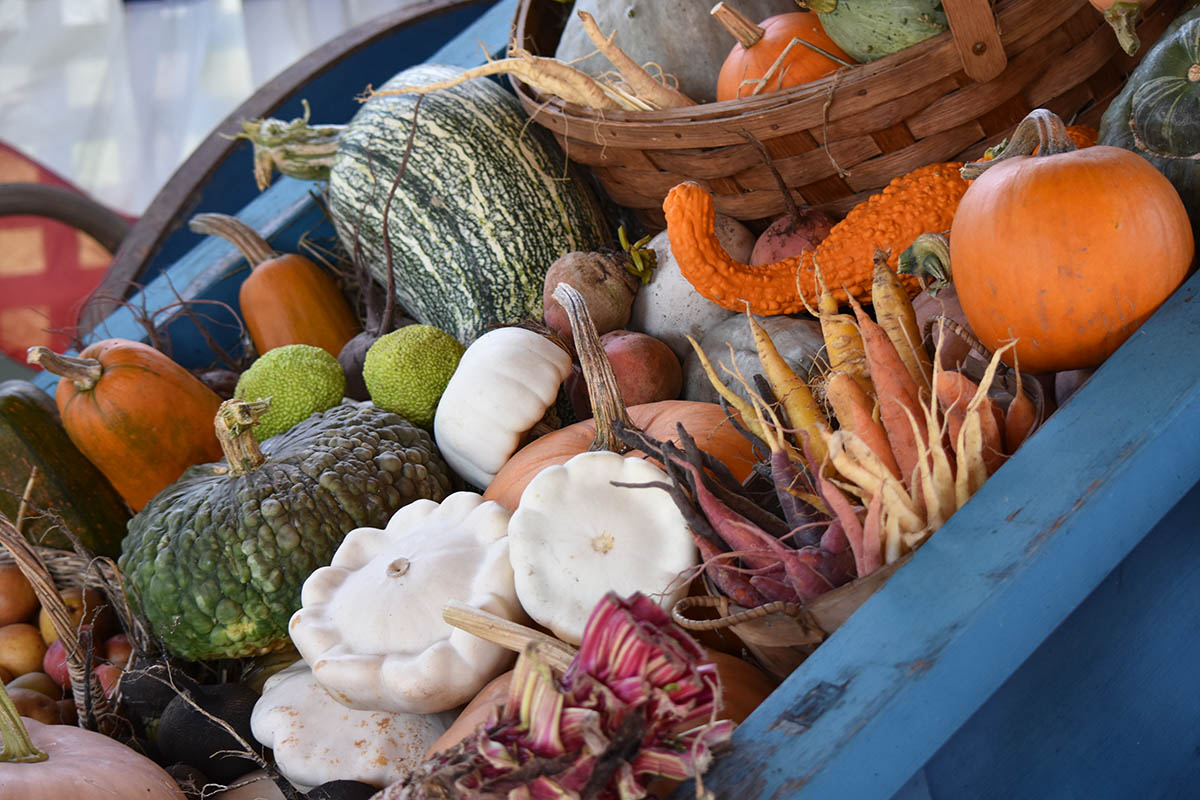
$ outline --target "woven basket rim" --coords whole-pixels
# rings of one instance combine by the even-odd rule
[[[799,102],[826,102],[864,94],[879,76],[923,62],[942,61],[954,64],[952,69],[923,73],[923,84],[911,87],[915,90],[951,76],[962,69],[951,30],[876,60],[844,68],[809,83],[754,97],[697,104],[693,106],[647,111],[599,110],[568,103],[555,96],[545,95],[512,75],[508,80],[531,114],[556,117],[553,127],[574,124],[597,144],[655,149],[678,149],[679,142],[636,136],[645,128],[666,123],[683,128],[693,127],[709,132],[716,126],[753,115],[762,115],[783,120]],[[1038,40],[1052,32],[1090,2],[1086,0],[998,0],[993,9],[1007,56],[1030,45],[1030,23],[1017,24],[1031,14],[1039,14]],[[532,0],[521,0],[515,20],[513,42],[525,42]],[[1156,0],[1145,0],[1143,16],[1157,4]],[[1097,11],[1097,27],[1108,28]]]

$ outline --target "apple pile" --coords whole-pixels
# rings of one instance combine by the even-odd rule
[[[75,704],[68,695],[70,683],[67,666],[67,650],[28,580],[16,565],[1,565],[0,570],[0,677],[20,714],[48,724],[76,724]],[[115,615],[102,594],[95,590],[71,587],[60,590],[60,595],[79,631],[90,630],[94,649],[92,656],[93,672],[106,693],[111,695],[132,653],[130,641],[120,629]]]

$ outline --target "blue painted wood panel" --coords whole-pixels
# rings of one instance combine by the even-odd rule
[[[924,769],[924,781],[932,798],[1099,800],[1194,798],[1200,796],[1200,682],[1196,678],[1200,655],[1200,487],[1194,488],[935,755]],[[1089,532],[1094,538],[1108,535],[1102,527]]]

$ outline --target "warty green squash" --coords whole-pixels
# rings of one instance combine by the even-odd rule
[[[225,460],[191,468],[130,520],[119,561],[133,605],[168,650],[186,660],[244,657],[266,653],[289,644],[288,619],[300,606],[301,586],[312,571],[328,564],[345,535],[355,527],[384,525],[396,510],[419,497],[439,501],[451,491],[450,473],[427,432],[368,402],[346,401],[258,444],[251,429],[269,403],[228,400],[218,410],[216,425]]]
[[[847,53],[857,61],[864,63],[882,58],[949,30],[949,24],[940,0],[813,0],[799,3],[821,13],[820,19],[826,33]]]
[[[595,248],[610,239],[600,202],[547,132],[532,124],[514,96],[491,79],[479,78],[421,96],[410,94],[385,94],[391,89],[450,80],[464,72],[457,67],[423,64],[401,71],[375,92],[345,126],[308,126],[306,117],[291,122],[266,120],[244,123],[244,136],[255,143],[256,175],[261,186],[274,168],[303,179],[328,178],[328,208],[340,240],[348,253],[356,253],[377,281],[386,282],[389,249],[396,280],[396,299],[415,320],[442,328],[466,346],[491,325],[541,318],[543,281],[549,265],[564,253]],[[408,161],[397,181],[407,151]]]

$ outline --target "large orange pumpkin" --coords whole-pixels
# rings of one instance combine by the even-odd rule
[[[678,400],[666,400],[625,408],[617,382],[581,296],[573,287],[560,283],[553,294],[567,312],[586,381],[594,414],[593,418],[570,425],[536,439],[518,450],[501,468],[484,492],[484,497],[513,510],[518,507],[521,495],[529,481],[546,467],[564,463],[577,454],[594,449],[606,449],[620,452],[625,449],[612,432],[613,422],[618,419],[657,440],[678,441],[677,425],[681,424],[699,448],[727,466],[738,480],[745,480],[757,462],[751,444],[731,423],[722,407],[712,403]],[[628,457],[648,457],[643,451],[631,450],[625,453]]]
[[[832,72],[842,63],[853,63],[852,59],[827,35],[821,25],[818,14],[807,12],[793,12],[773,16],[756,25],[742,14],[724,3],[718,3],[710,13],[738,40],[723,63],[718,76],[716,98],[720,101],[772,92],[807,83]],[[820,50],[835,57],[831,59]]]
[[[213,425],[221,398],[187,370],[160,351],[143,343],[114,337],[91,344],[76,357],[61,356],[43,347],[31,347],[28,360],[59,376],[55,399],[70,440],[108,479],[133,510],[137,511],[191,465],[218,461],[224,456]]]
[[[993,351],[1013,340],[1017,343],[1004,360],[1036,373],[1094,367],[1115,351],[1185,279],[1192,261],[1194,244],[1190,222],[1176,189],[1155,167],[1129,150],[1099,145],[1076,150],[1059,117],[1039,108],[1022,121],[1005,150],[995,160],[966,165],[963,177],[978,174],[961,199],[950,232],[950,261],[957,294],[972,331]]]

